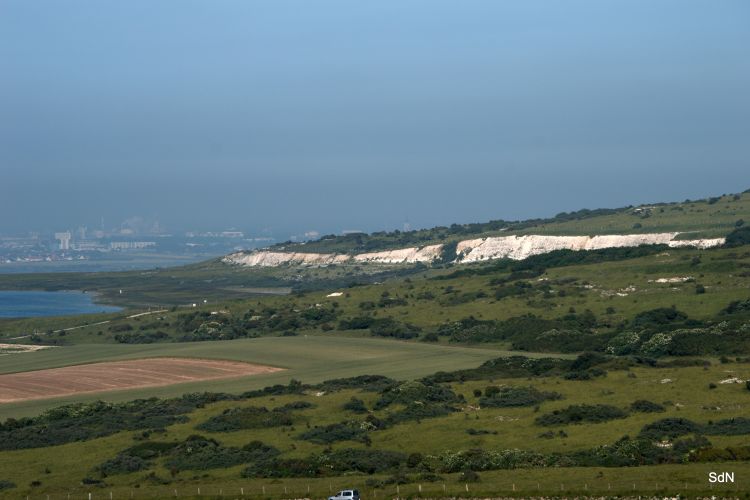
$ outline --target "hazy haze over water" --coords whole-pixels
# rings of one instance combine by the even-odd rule
[[[97,226],[101,218],[114,222],[135,214],[157,218],[170,229],[237,227],[255,232],[268,227],[278,234],[397,228],[407,219],[416,227],[463,222],[543,216],[566,210],[703,196],[750,189],[750,57],[750,3],[740,0],[719,2],[630,0],[614,1],[302,1],[54,1],[0,0],[0,232],[67,227],[79,223]]]

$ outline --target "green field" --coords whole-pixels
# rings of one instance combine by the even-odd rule
[[[610,371],[606,377],[588,381],[564,380],[555,376],[533,379],[499,378],[450,384],[450,388],[467,399],[461,410],[447,416],[400,423],[385,430],[370,431],[371,446],[351,441],[335,442],[332,449],[358,448],[433,455],[469,449],[504,450],[523,449],[543,453],[570,453],[612,443],[624,435],[636,436],[643,426],[658,419],[678,417],[701,423],[746,416],[750,395],[743,384],[719,384],[715,390],[708,387],[732,375],[750,378],[750,363],[715,363],[709,367],[662,368],[639,367]],[[12,495],[31,493],[37,497],[61,498],[68,494],[83,495],[92,490],[101,499],[111,491],[119,498],[128,497],[133,489],[140,498],[160,498],[177,490],[179,496],[196,495],[199,487],[203,495],[238,495],[242,487],[249,497],[285,497],[306,494],[308,485],[314,498],[326,495],[329,488],[359,487],[369,497],[462,495],[469,496],[495,496],[514,495],[555,494],[685,494],[689,495],[748,490],[748,462],[694,463],[637,467],[574,467],[479,471],[480,482],[463,482],[456,473],[437,473],[438,480],[420,480],[417,470],[405,469],[406,484],[372,485],[372,480],[388,479],[388,474],[350,474],[346,477],[259,479],[239,478],[243,466],[173,473],[158,461],[149,470],[167,484],[156,484],[144,471],[108,476],[103,487],[84,486],[79,482],[86,477],[98,477],[95,468],[121,450],[141,441],[138,432],[122,432],[108,437],[47,448],[42,456],[36,449],[0,452],[0,471],[21,486]],[[320,426],[362,417],[340,408],[353,396],[362,399],[372,414],[385,419],[392,410],[374,410],[377,394],[350,390],[322,394],[265,396],[242,402],[229,401],[210,404],[189,414],[189,422],[169,426],[164,433],[146,440],[178,442],[197,432],[226,446],[239,446],[257,439],[282,451],[282,456],[293,458],[321,452],[325,446],[300,439],[298,435],[312,424]],[[195,426],[231,408],[254,406],[274,407],[301,400],[314,406],[298,413],[292,426],[229,432],[198,431]],[[637,399],[647,399],[666,406],[663,413],[632,413],[626,418],[593,424],[552,426],[554,433],[565,431],[565,437],[546,438],[541,434],[548,429],[534,423],[536,417],[573,404],[606,404],[625,409]],[[539,407],[481,408],[473,390],[484,390],[488,386],[532,386],[541,390],[558,392],[564,399],[542,403]],[[708,437],[716,448],[750,446],[750,434]],[[732,485],[710,485],[707,480],[708,471],[735,471],[738,482]],[[489,433],[470,436],[469,429],[480,429]],[[25,486],[39,480],[39,486]]]
[[[35,415],[46,409],[71,401],[88,401],[103,398],[114,402],[146,397],[171,397],[195,391],[238,392],[280,383],[285,385],[292,377],[311,384],[328,379],[375,373],[399,379],[418,378],[438,371],[475,367],[484,361],[505,354],[496,350],[425,345],[379,339],[309,336],[305,337],[276,337],[215,342],[136,345],[78,345],[4,356],[0,365],[0,373],[8,373],[58,367],[95,362],[150,357],[189,357],[236,360],[282,367],[285,371],[236,379],[179,384],[172,386],[120,391],[56,399],[45,399],[26,402],[0,405],[0,420],[11,417]]]

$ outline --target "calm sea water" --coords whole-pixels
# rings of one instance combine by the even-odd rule
[[[93,295],[76,291],[58,291],[54,292],[36,291],[0,291],[0,317],[27,317],[56,316],[80,314],[119,311],[118,307],[95,304],[92,300]]]

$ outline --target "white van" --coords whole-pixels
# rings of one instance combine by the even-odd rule
[[[354,489],[352,490],[344,490],[340,491],[335,495],[328,498],[328,500],[360,500],[359,490]]]

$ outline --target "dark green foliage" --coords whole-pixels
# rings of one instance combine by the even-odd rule
[[[215,440],[195,435],[187,438],[185,442],[175,447],[170,453],[165,463],[167,467],[179,470],[204,470],[229,467],[255,460],[265,461],[279,454],[278,449],[265,445],[257,440],[242,448],[225,447]]]
[[[674,308],[659,308],[642,312],[636,315],[631,324],[633,328],[648,329],[646,328],[657,329],[673,323],[680,323],[684,321],[688,318],[687,314]]]
[[[418,403],[453,403],[461,400],[450,388],[437,384],[433,384],[416,381],[411,381],[384,389],[378,401],[373,405],[376,410],[385,408],[392,404],[396,403],[406,405]]]
[[[515,378],[539,376],[553,376],[560,375],[569,371],[574,361],[569,360],[548,358],[529,358],[522,356],[512,356],[493,359],[485,362],[477,368],[461,370],[450,372],[440,372],[422,379],[425,384],[440,383],[497,378]]]
[[[367,433],[358,422],[341,422],[319,427],[315,427],[299,435],[298,438],[320,444],[329,444],[341,441],[358,441],[365,442]]]
[[[305,401],[293,401],[295,402],[288,403],[282,406],[276,408],[272,411],[288,412],[287,411],[301,410],[315,408],[315,405],[309,402]]]
[[[729,233],[726,237],[724,247],[738,247],[744,245],[750,244],[750,227],[742,225],[741,226]]]
[[[339,322],[339,329],[343,330],[347,330],[368,329],[375,322],[375,318],[371,316],[357,316],[350,319],[344,319]]]
[[[726,315],[739,313],[744,312],[750,312],[750,299],[742,300],[732,301],[726,308],[721,311],[721,313]]]
[[[709,435],[741,435],[750,434],[750,419],[741,417],[737,417],[735,418],[727,419],[709,423],[703,426],[702,433]]]
[[[234,398],[224,394],[198,393],[185,395],[179,398],[161,400],[154,398],[118,404],[107,403],[100,401],[62,406],[50,410],[35,418],[9,419],[0,425],[0,450],[22,449],[44,447],[107,436],[125,430],[161,428],[177,423],[187,421],[184,415],[205,404]]]
[[[0,480],[0,491],[11,489],[16,487],[16,484],[8,480]]]
[[[415,402],[406,405],[404,409],[391,413],[387,420],[388,425],[396,424],[408,421],[421,420],[427,418],[433,418],[448,415],[458,410],[449,405],[437,403],[431,403]]]
[[[264,407],[257,407],[250,406],[236,408],[226,409],[222,414],[212,417],[195,428],[212,432],[229,432],[244,429],[254,429],[287,426],[292,425],[293,421],[291,414],[285,410],[275,409],[271,411]]]
[[[305,458],[287,459],[276,458],[254,462],[242,472],[242,477],[316,477],[355,472],[370,474],[394,471],[406,462],[407,456],[401,453],[382,450],[358,449],[340,449],[316,455],[311,455]]]
[[[363,400],[353,397],[347,402],[343,405],[343,409],[357,413],[366,413],[367,409]]]
[[[119,324],[113,325],[108,328],[109,331],[114,332],[125,332],[134,330],[133,326],[128,323],[123,323],[125,324]]]
[[[146,344],[164,341],[169,338],[169,335],[161,331],[154,332],[142,332],[132,333],[116,334],[114,338],[116,342],[126,344]]]
[[[646,400],[636,400],[631,404],[630,409],[636,412],[650,413],[663,412],[665,411],[665,406]]]
[[[146,441],[131,447],[121,453],[146,460],[147,460],[168,454],[172,449],[176,447],[179,443],[169,442]]]
[[[687,419],[681,418],[666,418],[651,423],[643,427],[639,435],[641,437],[654,440],[667,439],[671,439],[688,434],[699,433],[701,426]]]
[[[150,465],[146,461],[139,457],[122,453],[111,459],[109,459],[96,468],[105,476],[130,473],[145,469]]]
[[[321,391],[332,392],[348,389],[359,389],[366,392],[380,392],[389,387],[396,385],[398,382],[388,377],[380,375],[363,375],[354,377],[328,380],[313,387]]]
[[[409,339],[417,337],[421,331],[420,327],[407,323],[400,322],[391,318],[382,318],[374,321],[369,328],[372,335],[384,337],[390,337],[400,339]]]
[[[514,407],[533,406],[541,403],[547,400],[555,400],[563,398],[560,394],[555,392],[542,392],[533,387],[488,387],[485,392],[486,396],[481,398],[479,402],[482,407],[492,407],[496,408],[503,407]]]
[[[556,410],[551,413],[540,416],[535,419],[536,425],[548,426],[587,423],[598,423],[627,417],[628,413],[622,409],[609,405],[572,405],[564,409]]]

